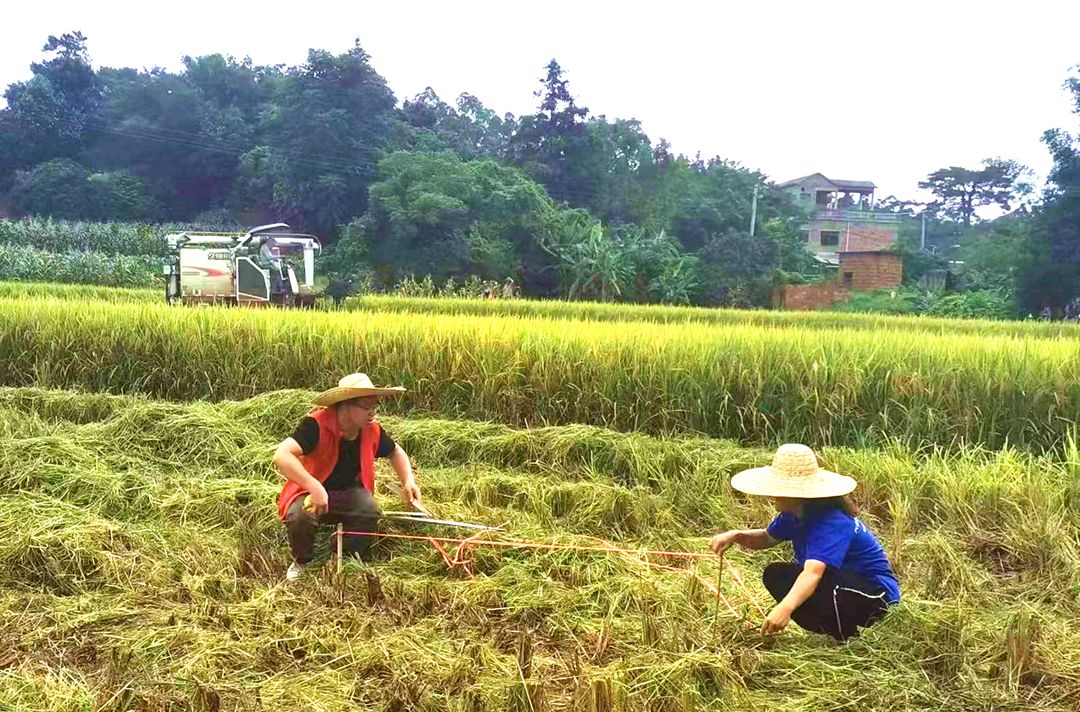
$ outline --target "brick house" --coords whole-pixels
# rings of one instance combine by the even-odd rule
[[[807,219],[802,229],[806,237],[806,247],[820,263],[837,268],[836,282],[825,285],[807,285],[803,288],[785,287],[780,293],[779,304],[793,308],[820,308],[846,298],[848,291],[898,288],[902,278],[902,261],[895,249],[900,219],[899,215],[874,211],[874,193],[876,186],[870,181],[830,179],[819,173],[781,183],[778,187],[789,190],[795,202],[806,211]]]

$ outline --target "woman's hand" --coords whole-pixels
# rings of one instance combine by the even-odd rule
[[[729,531],[717,534],[710,540],[709,545],[710,549],[716,554],[722,556],[726,550],[739,541],[740,536],[743,532],[736,530]]]
[[[791,612],[785,604],[781,603],[776,606],[768,615],[765,620],[761,630],[761,634],[768,635],[779,633],[787,627],[791,619]]]

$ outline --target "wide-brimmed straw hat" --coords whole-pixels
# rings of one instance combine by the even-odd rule
[[[324,391],[316,396],[313,401],[316,406],[327,407],[349,399],[373,396],[383,397],[396,396],[403,393],[407,390],[401,386],[387,387],[375,387],[370,378],[365,373],[354,373],[340,379],[338,386]]]
[[[738,472],[731,480],[732,487],[747,494],[774,497],[807,498],[823,498],[843,496],[853,491],[857,484],[854,479],[821,468],[812,449],[802,444],[783,444],[776,451],[771,465]]]

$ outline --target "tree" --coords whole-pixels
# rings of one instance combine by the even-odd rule
[[[1029,219],[1025,218],[998,221],[993,228],[965,242],[960,249],[963,280],[966,287],[982,290],[994,290],[1011,299],[1016,295],[1020,267],[1025,259],[1030,241]]]
[[[671,194],[668,226],[687,252],[697,252],[714,237],[733,232],[745,232],[749,229],[755,185],[760,189],[756,220],[760,226],[773,218],[794,219],[797,213],[787,192],[770,186],[759,172],[749,170],[734,162],[715,157],[707,162],[678,160],[668,171],[660,191]]]
[[[927,180],[919,183],[919,188],[928,190],[936,196],[936,200],[929,205],[929,209],[967,226],[971,225],[976,209],[984,206],[995,205],[1005,211],[1009,211],[1013,202],[1031,192],[1033,187],[1026,181],[1031,170],[1014,161],[997,158],[984,160],[981,169],[971,169],[954,166],[937,170],[927,176]]]
[[[611,301],[622,297],[624,290],[631,287],[635,273],[632,253],[620,241],[584,212],[580,210],[569,216],[565,229],[552,237],[543,247],[559,260],[566,279],[566,295],[568,299],[592,299],[602,301]]]
[[[513,140],[511,150],[516,162],[531,176],[542,183],[554,200],[577,206],[589,206],[593,193],[593,185],[587,180],[586,166],[589,149],[589,139],[586,120],[588,109],[577,105],[568,88],[568,80],[563,78],[563,70],[553,58],[548,65],[542,88],[534,94],[542,99],[537,114],[521,117],[520,127]]]
[[[48,61],[31,63],[32,79],[8,86],[4,93],[8,108],[0,124],[6,124],[3,141],[7,145],[0,153],[9,155],[8,172],[56,157],[73,157],[82,146],[95,117],[101,95],[100,84],[88,58],[86,37],[79,32],[49,37],[41,51],[55,53]]]
[[[1080,139],[1074,139],[1069,133],[1058,131],[1047,131],[1043,140],[1049,147],[1054,158],[1054,164],[1049,176],[1045,209],[1043,214],[1045,225],[1051,233],[1049,237],[1050,259],[1056,262],[1080,266]],[[1077,94],[1076,101],[1080,114],[1080,80],[1073,79],[1070,85]],[[1080,286],[1074,282],[1074,288],[1080,292]]]
[[[94,210],[90,184],[88,182],[89,170],[65,157],[41,163],[30,170],[17,173],[11,193],[12,208],[19,214],[46,216],[68,219],[87,219]]]
[[[689,304],[699,291],[701,277],[701,263],[697,256],[683,253],[678,242],[664,231],[655,232],[634,226],[627,226],[620,229],[619,239],[629,254],[635,270],[635,300],[676,304]]]
[[[773,274],[779,263],[780,248],[776,241],[763,237],[751,236],[745,231],[729,231],[710,240],[699,253],[702,265],[703,283],[703,297],[707,303],[740,308],[768,306],[774,281]]]
[[[139,178],[161,209],[154,217],[158,219],[185,219],[204,210],[222,206],[234,185],[238,174],[240,154],[255,144],[252,130],[236,109],[215,107],[184,75],[172,74],[159,69],[143,72],[132,69],[106,69],[99,73],[106,90],[100,113],[101,131],[83,153],[87,164],[103,171],[128,173]]]
[[[137,220],[145,218],[150,208],[150,201],[137,177],[121,173],[93,173],[87,168],[68,159],[55,159],[39,164],[29,171],[18,171],[11,194],[12,206],[17,213],[24,215],[47,216],[76,220]]]
[[[777,268],[782,271],[784,278],[799,282],[809,281],[823,276],[823,267],[806,247],[806,237],[802,229],[802,220],[791,217],[773,217],[762,222],[759,234],[775,243],[777,252]]]
[[[1043,138],[1055,161],[1049,176],[1042,209],[1037,213],[1030,234],[1027,254],[1019,269],[1018,280],[1019,301],[1024,309],[1032,313],[1037,313],[1046,307],[1060,310],[1080,295],[1080,142],[1068,133],[1060,130],[1046,131]],[[1074,93],[1078,113],[1080,113],[1080,80],[1072,79],[1067,85]]]
[[[536,260],[547,235],[561,228],[559,212],[541,186],[514,168],[489,160],[463,161],[453,152],[395,152],[379,162],[379,179],[370,189],[370,212],[346,232],[341,250],[365,259],[375,271],[377,280],[387,287],[407,275],[430,275],[437,281],[474,275],[487,279],[503,279],[510,275],[533,289],[540,280],[536,270],[551,265],[551,260]]]
[[[118,172],[93,173],[87,177],[92,210],[86,217],[103,221],[136,221],[145,219],[153,210],[152,200],[147,195],[140,179],[129,174]]]
[[[368,56],[357,42],[347,53],[336,56],[322,50],[310,50],[305,66],[290,69],[273,87],[273,104],[263,115],[261,129],[265,140],[242,160],[251,186],[266,186],[271,193],[260,198],[286,220],[316,232],[327,233],[351,217],[362,214],[367,206],[369,185],[376,179],[378,157],[388,143],[395,119],[395,99],[384,78],[371,67]]]
[[[588,121],[588,145],[587,162],[584,168],[590,186],[590,199],[587,206],[592,214],[611,224],[634,224],[656,233],[664,228],[666,221],[657,208],[655,198],[660,176],[654,165],[654,152],[649,139],[642,129],[638,121],[617,119],[609,123],[603,115]]]
[[[483,158],[504,159],[507,155],[510,140],[516,127],[516,122],[512,114],[506,114],[502,117],[484,106],[480,100],[466,92],[459,96],[455,107],[441,100],[430,86],[414,98],[404,102],[401,112],[405,122],[412,130],[413,136],[411,147],[415,149],[427,146],[433,151],[452,150],[464,159]]]
[[[676,241],[663,232],[653,233],[640,227],[629,225],[605,228],[584,210],[578,209],[563,213],[563,229],[549,233],[542,247],[559,260],[563,292],[568,299],[582,298],[603,301],[659,301],[667,303],[689,303],[699,284],[699,260],[695,257],[681,252]]]
[[[239,62],[231,56],[226,57],[220,54],[212,54],[195,58],[188,56],[183,57],[185,82],[200,93],[207,104],[223,109],[233,108],[240,112],[246,121],[253,123],[269,97],[267,85],[280,76],[280,69],[254,66],[249,57]]]

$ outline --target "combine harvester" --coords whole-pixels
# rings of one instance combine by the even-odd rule
[[[166,300],[173,304],[228,304],[262,306],[273,305],[313,307],[317,296],[314,292],[314,255],[322,249],[319,240],[311,235],[292,232],[288,224],[276,223],[253,228],[245,233],[211,232],[183,232],[166,235],[169,253],[163,270],[166,276]],[[303,282],[298,282],[294,268],[287,263],[286,256],[303,254]]]

